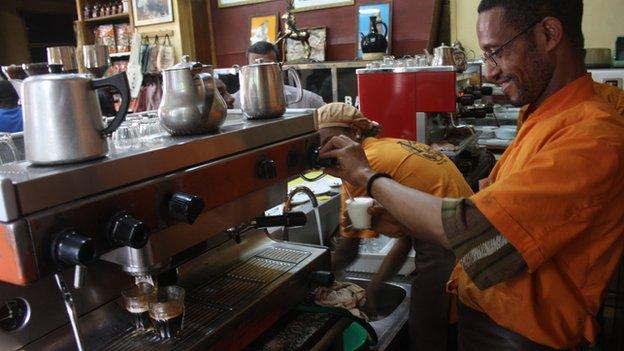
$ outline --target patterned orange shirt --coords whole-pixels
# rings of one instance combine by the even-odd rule
[[[584,75],[551,96],[527,118],[517,137],[503,155],[490,176],[492,184],[469,199],[522,256],[526,262],[528,270],[482,291],[473,283],[460,265],[455,268],[448,289],[457,293],[464,304],[486,313],[498,324],[541,344],[556,348],[573,348],[584,339],[593,344],[597,330],[596,315],[605,290],[624,250],[624,136],[624,119],[596,93],[590,75]]]

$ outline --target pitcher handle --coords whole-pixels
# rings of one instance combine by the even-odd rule
[[[201,93],[204,96],[200,95],[200,99],[204,100],[204,108],[207,110],[204,112],[208,113],[211,109],[214,102],[215,96],[216,88],[216,83],[213,76],[208,73],[199,73],[194,76],[194,80],[195,79],[199,80],[199,84],[201,88]],[[212,86],[205,86],[208,84],[208,80],[212,80]]]
[[[290,67],[286,69],[289,75],[289,76],[293,78],[295,82],[295,85],[298,90],[297,96],[295,100],[293,101],[288,101],[288,99],[286,96],[286,104],[289,105],[295,103],[297,103],[301,101],[303,97],[303,89],[300,78],[297,72],[294,67]]]
[[[100,132],[101,135],[108,135],[115,131],[124,121],[130,104],[130,90],[126,73],[124,72],[105,78],[92,80],[91,85],[92,89],[94,90],[105,87],[112,87],[121,93],[122,98],[121,105],[114,118],[107,126],[107,127]]]
[[[382,21],[380,21],[380,22],[384,28],[384,32],[383,36],[387,38],[388,30],[388,26]]]

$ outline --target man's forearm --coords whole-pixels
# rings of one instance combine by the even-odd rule
[[[407,236],[398,238],[390,251],[383,260],[380,268],[371,281],[370,285],[374,288],[379,286],[384,282],[390,280],[393,276],[397,274],[405,262],[412,247],[411,239]]]
[[[431,242],[449,249],[449,243],[445,235],[441,217],[442,199],[431,195],[402,185],[392,180],[385,178],[378,178],[372,185],[371,192],[374,198],[384,207],[402,224],[407,228],[412,236],[419,240]]]

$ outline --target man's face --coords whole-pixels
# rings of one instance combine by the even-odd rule
[[[271,51],[270,53],[264,54],[249,53],[248,58],[248,64],[255,64],[257,59],[263,59],[264,62],[277,62],[277,58],[275,53]]]
[[[521,106],[537,101],[548,85],[554,73],[554,65],[547,55],[545,49],[539,46],[534,37],[535,26],[502,49],[500,53],[494,57],[496,61],[496,65],[490,62],[486,64],[486,76],[487,80],[499,85],[514,105]],[[506,23],[504,17],[504,9],[499,6],[479,14],[477,26],[477,33],[480,47],[485,52],[492,53],[523,30],[525,28],[516,28]],[[523,26],[530,26],[529,22]]]

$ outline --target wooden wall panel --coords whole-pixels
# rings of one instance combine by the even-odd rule
[[[282,14],[286,8],[286,3],[278,0],[256,4],[226,8],[217,8],[217,0],[211,0],[215,39],[217,67],[229,67],[235,64],[245,64],[244,52],[248,46],[251,16],[274,14]],[[391,0],[393,21],[392,30],[392,53],[398,57],[409,54],[421,53],[423,49],[428,47],[431,35],[434,12],[439,0]],[[356,34],[356,6],[341,7],[296,13],[297,25],[301,27],[310,27],[323,26],[327,27],[328,39],[326,54],[327,61],[353,60],[355,56]],[[385,2],[383,0],[356,0],[356,4]]]

